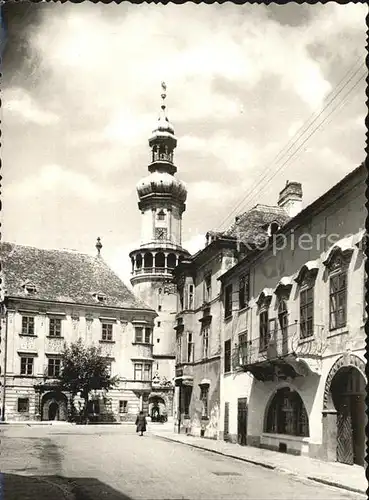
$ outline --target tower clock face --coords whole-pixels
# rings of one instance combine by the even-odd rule
[[[156,239],[161,240],[163,240],[167,239],[167,229],[165,228],[156,228]]]

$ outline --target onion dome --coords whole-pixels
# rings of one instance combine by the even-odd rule
[[[153,172],[148,176],[141,180],[137,185],[137,190],[140,200],[155,194],[164,195],[168,195],[183,203],[187,197],[187,190],[184,183],[167,172]]]

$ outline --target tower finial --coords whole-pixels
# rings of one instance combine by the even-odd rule
[[[161,83],[161,86],[162,90],[161,97],[163,101],[161,107],[162,110],[164,111],[166,107],[165,104],[165,99],[167,96],[166,92],[167,88],[166,84],[163,80]]]
[[[102,245],[100,237],[98,237],[97,240],[95,247],[96,247],[98,254],[98,256],[100,256],[100,252],[102,247]]]

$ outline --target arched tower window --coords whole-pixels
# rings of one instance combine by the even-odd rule
[[[147,268],[152,268],[153,266],[153,256],[150,252],[146,252],[144,256],[144,267]]]
[[[141,269],[142,267],[142,255],[140,254],[139,253],[136,257],[136,267],[137,269]]]
[[[175,254],[171,253],[170,253],[167,258],[167,267],[171,269],[174,269],[176,266],[176,258]]]
[[[155,259],[155,267],[158,268],[165,268],[165,257],[164,253],[160,252],[156,254]]]
[[[265,432],[269,433],[284,434],[305,437],[309,437],[309,425],[308,416],[303,402],[300,396],[296,391],[292,391],[289,387],[285,387],[278,390],[273,397],[268,407],[265,422]]]

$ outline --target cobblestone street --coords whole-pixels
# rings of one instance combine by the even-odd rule
[[[361,495],[308,481],[286,474],[218,455],[165,440],[149,431],[143,438],[136,435],[134,425],[81,427],[64,424],[43,426],[4,426],[1,430],[1,470],[3,474],[3,488],[6,500],[25,499],[43,500],[47,498],[66,499],[161,499],[293,499],[359,499]]]

